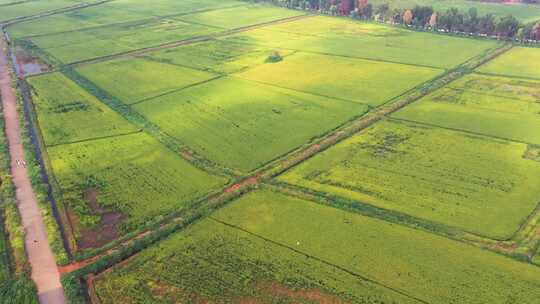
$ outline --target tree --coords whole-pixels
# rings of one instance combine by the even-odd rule
[[[412,15],[414,16],[413,21],[414,24],[418,26],[426,26],[428,23],[431,16],[434,12],[433,8],[430,6],[418,6],[418,5],[414,7],[412,11]]]
[[[373,8],[372,4],[367,4],[367,5],[361,8],[358,8],[358,14],[360,18],[365,19],[371,19],[371,18],[373,14]]]
[[[464,30],[468,32],[477,32],[478,30],[478,21],[479,23],[477,10],[474,6],[467,11],[469,12],[465,15],[464,22]]]
[[[403,15],[402,19],[404,24],[411,24],[413,20],[413,14],[411,10],[406,10]]]
[[[429,26],[433,28],[436,27],[437,23],[437,17],[438,17],[436,12],[434,12],[431,16],[429,20]]]
[[[492,14],[488,14],[481,17],[479,18],[478,25],[478,31],[483,34],[490,35],[494,34],[495,30],[495,18]]]
[[[539,22],[535,24],[533,28],[532,26],[532,30],[530,35],[531,39],[536,40],[540,40],[540,22]]]
[[[358,0],[357,3],[357,7],[359,10],[363,8],[368,5],[368,0]]]
[[[519,22],[514,16],[510,15],[504,17],[500,20],[496,26],[496,32],[498,36],[503,37],[510,38],[515,36],[519,28]]]
[[[386,3],[379,6],[375,9],[375,14],[378,15],[380,20],[385,21],[389,18],[390,12],[390,8],[388,4]]]

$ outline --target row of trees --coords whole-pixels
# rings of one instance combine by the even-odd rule
[[[354,18],[399,24],[420,28],[448,32],[472,34],[524,41],[540,41],[540,22],[526,24],[522,24],[513,16],[498,17],[488,14],[480,16],[474,6],[464,13],[456,8],[451,8],[441,12],[437,12],[430,6],[418,6],[408,9],[391,8],[390,3],[382,4],[375,7],[367,0],[269,0],[278,5],[296,9],[313,10],[326,14],[350,16]]]

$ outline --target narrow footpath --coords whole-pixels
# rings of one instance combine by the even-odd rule
[[[36,198],[32,188],[25,164],[23,147],[17,109],[17,101],[15,92],[11,85],[11,78],[4,39],[0,36],[0,88],[6,128],[6,133],[9,145],[9,150],[11,158],[11,170],[14,184],[16,188],[16,195],[18,206],[26,236],[25,244],[30,264],[32,268],[32,278],[37,287],[40,304],[64,304],[66,301],[57,266],[47,238],[46,230]]]

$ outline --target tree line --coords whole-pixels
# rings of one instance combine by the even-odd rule
[[[526,24],[520,23],[518,19],[511,15],[499,17],[492,14],[480,15],[476,8],[472,7],[467,11],[462,11],[456,8],[450,8],[444,11],[437,11],[431,6],[423,6],[419,5],[406,9],[392,8],[388,2],[375,6],[367,0],[266,0],[280,6],[297,9],[317,11],[322,14],[346,16],[357,19],[368,20],[396,24],[400,24],[411,27],[442,32],[457,33],[515,40],[523,42],[540,42],[540,21]],[[536,0],[523,0],[521,2],[535,3]],[[259,2],[265,0],[255,0]]]

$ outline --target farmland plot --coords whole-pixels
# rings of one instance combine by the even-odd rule
[[[122,223],[117,228],[123,233],[156,217],[187,208],[192,202],[224,184],[226,180],[208,174],[194,167],[144,133],[129,135],[52,147],[48,149],[54,174],[63,192],[62,201],[75,214],[81,230],[88,230],[100,224],[101,229],[111,223],[103,222],[113,218]]]
[[[212,302],[238,302],[251,300],[260,303],[276,303],[280,301],[307,302],[325,299],[330,303],[340,303],[339,299],[330,296],[341,295],[341,302],[364,303],[419,303],[416,299],[431,303],[478,303],[479,299],[486,303],[534,303],[539,296],[540,269],[461,243],[413,229],[354,214],[265,190],[261,190],[244,196],[205,220],[144,251],[129,261],[99,276],[96,281],[96,291],[103,303],[133,299],[139,302],[167,301],[179,296],[187,301],[195,299]],[[318,298],[301,298],[317,294]],[[371,279],[373,283],[366,282],[362,277]],[[402,294],[390,292],[390,287]]]
[[[277,51],[281,56],[286,57],[294,52],[290,51],[252,45],[242,44],[221,40],[213,40],[204,42],[191,44],[175,48],[166,49],[159,51],[146,54],[147,57],[157,61],[191,68],[206,71],[217,74],[230,74],[243,71],[256,66],[264,64],[268,57]]]
[[[497,75],[516,77],[520,77],[536,79],[540,80],[540,49],[536,48],[515,47],[499,57],[494,59],[478,69],[479,72]]]
[[[346,302],[361,303],[418,303],[414,300],[378,285],[364,281],[353,275],[291,250],[214,221],[209,218],[182,232],[177,234],[140,254],[123,266],[115,268],[99,276],[95,282],[95,290],[103,304],[134,301],[141,303],[166,302],[178,301],[182,302],[235,303],[338,303]]]
[[[304,14],[299,11],[281,8],[269,5],[246,5],[244,6],[209,11],[200,13],[181,16],[177,19],[192,23],[202,24],[213,27],[217,27],[225,29],[230,29],[239,28],[255,24],[269,22],[274,20],[297,16]]]
[[[135,127],[127,122],[119,115],[107,107],[94,97],[62,74],[58,72],[37,77],[29,78],[28,81],[32,89],[33,100],[46,146],[55,145],[77,141],[81,141],[101,137],[118,135],[136,131]]]
[[[54,63],[69,63],[128,51],[141,48],[155,46],[165,43],[182,40],[214,33],[221,29],[213,28],[200,25],[188,23],[168,18],[170,19],[161,19],[154,21],[137,21],[129,23],[115,25],[108,27],[101,27],[88,30],[40,36],[29,39],[32,43],[53,58]]]
[[[441,223],[492,238],[503,239],[510,237],[538,204],[540,196],[540,163],[523,158],[528,145],[442,129],[406,123],[384,121],[322,153],[286,173],[280,180],[319,191],[348,198],[387,209],[394,210],[427,220]]]
[[[206,72],[174,65],[149,60],[142,58],[138,59],[129,58],[103,62],[78,68],[77,71],[114,97],[120,100],[126,104],[131,104],[188,86],[215,78],[216,75]]]
[[[496,137],[536,144],[540,144],[540,81],[533,81],[524,79],[495,77],[474,74],[465,77],[453,83],[448,86],[429,95],[398,112],[393,114],[393,117],[478,133]]]
[[[59,9],[65,7],[76,5],[83,2],[82,0],[40,0],[38,1],[31,1],[5,6],[0,7],[0,22],[26,16],[38,14],[46,11]]]
[[[222,39],[277,48],[288,49],[310,52],[379,60],[441,68],[449,68],[457,65],[497,45],[497,42],[485,40],[474,40],[427,33],[416,32],[378,24],[365,23],[344,19],[321,16],[312,17],[252,30],[223,38]]]
[[[250,82],[239,79],[226,77],[137,104],[133,108],[170,135],[178,139],[200,154],[225,166],[245,172],[252,170],[307,142],[312,138],[324,134],[350,119],[366,112],[367,107],[361,104],[341,101]]]
[[[147,47],[157,46],[167,43],[184,40],[200,36],[206,36],[224,31],[224,28],[196,22],[195,20],[215,17],[215,21],[220,20],[224,26],[229,23],[229,27],[244,26],[280,19],[300,14],[267,6],[249,6],[244,10],[253,10],[255,15],[251,18],[237,18],[242,11],[242,7],[238,8],[240,12],[233,9],[227,9],[217,10],[210,16],[205,17],[198,14],[193,15],[185,14],[171,15],[165,17],[140,19],[128,22],[111,24],[107,26],[92,27],[82,30],[53,33],[48,35],[34,36],[24,39],[43,51],[55,64],[62,63],[70,63]],[[19,31],[27,32],[24,28]],[[183,21],[191,19],[193,21]],[[64,20],[59,23],[69,21]],[[233,6],[232,2],[229,6]],[[135,15],[133,19],[137,19]]]
[[[264,83],[329,97],[364,103],[373,106],[377,106],[417,85],[435,77],[443,70],[429,68],[350,58],[298,52],[277,63],[260,65],[236,76]]]
[[[240,5],[242,2],[231,0],[223,0],[219,1],[207,0],[184,0],[180,1],[172,0],[155,0],[150,2],[145,0],[115,0],[98,6],[94,6],[81,9],[17,24],[8,28],[13,36],[18,38],[37,35],[43,35],[69,31],[81,30],[101,26],[105,26],[139,20],[145,20],[154,19],[165,16],[188,14],[194,12],[221,8]]]

